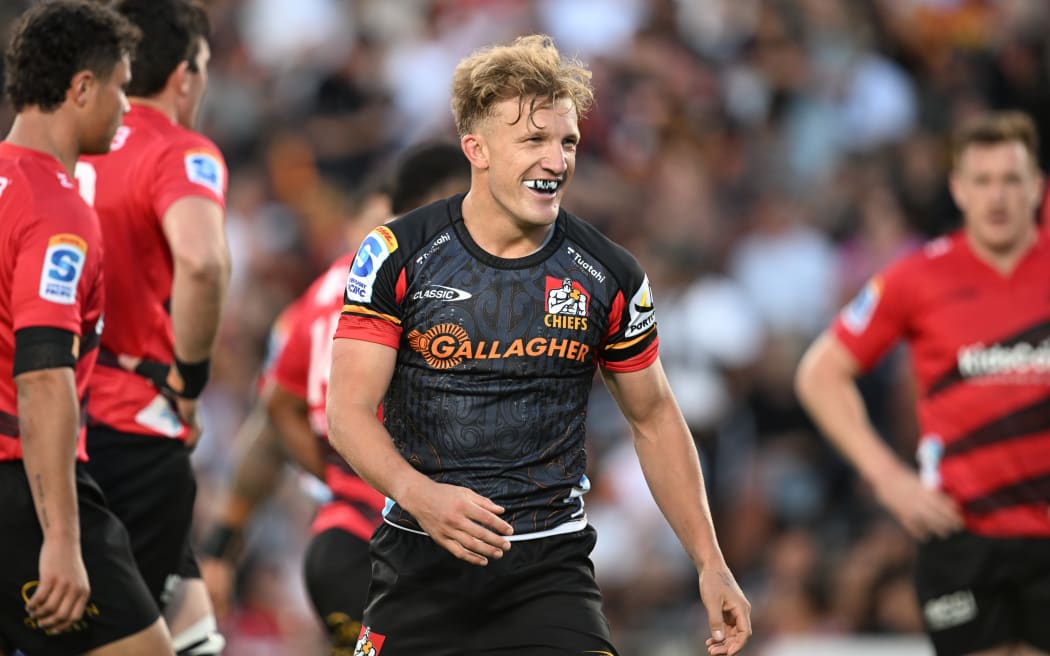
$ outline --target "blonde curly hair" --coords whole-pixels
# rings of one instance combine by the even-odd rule
[[[512,44],[490,46],[477,51],[459,63],[453,76],[451,106],[459,136],[473,132],[479,122],[491,115],[493,106],[502,101],[519,98],[519,118],[527,112],[530,119],[537,109],[564,98],[571,100],[579,117],[583,117],[593,104],[594,94],[591,84],[591,73],[579,60],[563,58],[555,46],[552,38],[546,35],[538,34],[516,38]]]

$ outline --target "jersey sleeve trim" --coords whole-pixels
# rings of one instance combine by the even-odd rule
[[[630,340],[606,345],[606,350],[617,350],[629,348],[648,338],[655,330],[655,326],[635,338]]]
[[[399,326],[401,325],[401,320],[391,315],[375,311],[363,306],[355,304],[344,304],[342,311],[345,314],[363,315],[380,319]]]
[[[335,339],[354,339],[384,345],[394,349],[399,349],[402,331],[400,327],[382,319],[370,318],[344,314],[340,319],[335,335]]]
[[[652,365],[655,361],[658,355],[658,340],[654,340],[647,348],[637,355],[631,358],[621,361],[608,361],[604,360],[600,361],[600,365],[603,369],[615,373],[627,373],[642,370]]]

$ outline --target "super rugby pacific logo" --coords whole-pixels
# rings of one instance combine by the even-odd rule
[[[348,300],[362,302],[370,302],[372,298],[372,292],[378,270],[388,257],[397,250],[398,244],[395,235],[386,226],[379,226],[367,235],[363,241],[351,266],[345,289]]]
[[[490,341],[480,340],[475,343],[464,328],[456,324],[444,323],[432,327],[423,332],[412,330],[407,335],[409,346],[423,357],[428,366],[435,369],[447,369],[455,367],[467,360],[484,360],[517,357],[556,357],[584,363],[591,347],[576,340],[538,337],[530,339],[519,338],[506,343],[496,340]]]

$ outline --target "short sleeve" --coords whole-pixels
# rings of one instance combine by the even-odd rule
[[[832,325],[831,332],[857,360],[863,370],[869,370],[907,331],[908,309],[915,286],[907,284],[903,265],[895,265],[869,280],[859,293],[841,310]]]
[[[226,163],[219,150],[208,139],[192,134],[174,142],[162,151],[156,164],[151,199],[156,217],[161,217],[174,202],[186,197],[201,197],[215,202],[224,208],[228,181]]]
[[[632,260],[625,286],[616,292],[611,307],[609,317],[609,330],[599,352],[598,364],[606,370],[621,373],[644,369],[654,362],[658,354],[658,343],[655,308],[652,291],[647,277],[638,265]]]
[[[379,226],[365,237],[349,269],[344,295],[344,305],[335,337],[357,339],[384,344],[398,349],[401,333],[401,303],[405,288],[405,275],[395,235],[387,226]]]
[[[293,323],[270,371],[270,377],[285,390],[295,396],[303,399],[307,398],[311,344],[310,324],[305,321],[299,320]]]
[[[13,270],[11,303],[13,320],[13,330],[42,326],[58,328],[80,335],[82,327],[82,309],[100,272],[89,258],[89,236],[74,220],[39,217],[29,222],[20,236]],[[96,260],[99,254],[90,253]]]

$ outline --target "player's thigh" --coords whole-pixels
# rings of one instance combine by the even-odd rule
[[[371,577],[371,565],[368,542],[347,531],[337,528],[331,528],[314,536],[307,549],[304,560],[304,576],[305,586],[316,611],[325,624],[334,646],[353,648],[359,636],[364,609]]]
[[[477,596],[476,578],[483,569],[456,559],[427,536],[381,524],[373,536],[370,548],[372,574],[360,637],[357,642],[357,650],[366,655],[370,646],[383,656],[466,656],[462,646],[470,635],[475,616],[472,605]]]
[[[125,433],[95,426],[88,433],[89,460],[87,467],[104,492],[110,507],[127,529],[137,564],[156,603],[161,607],[166,606],[181,575],[188,542],[196,493],[196,484],[188,452],[180,441]]]
[[[156,622],[136,633],[85,653],[85,656],[142,656],[146,654],[161,656],[173,656],[174,652],[168,632],[162,619],[158,618]]]
[[[916,587],[925,625],[938,656],[967,656],[988,651],[995,652],[1010,645],[1015,640],[1017,619],[1010,596],[1002,582],[1004,573],[994,542],[968,533],[959,533],[944,539],[935,538],[920,545],[916,565]]]
[[[612,643],[610,627],[602,611],[602,599],[589,555],[595,545],[596,533],[591,526],[574,533],[516,542],[500,562],[490,566],[497,575],[491,588],[487,592],[487,620],[473,635],[471,653],[493,656],[522,656],[584,653],[613,656],[618,653]]]
[[[17,539],[0,540],[0,631],[3,637],[0,643],[12,650],[17,648],[29,654],[45,656],[82,653],[119,640],[139,632],[158,620],[159,614],[135,566],[123,526],[106,507],[101,492],[78,466],[77,489],[82,558],[88,575],[91,591],[83,616],[65,633],[49,636],[26,614],[24,606],[37,586],[39,552],[42,540],[30,492],[20,465],[16,471],[6,464],[0,470],[0,498],[5,498],[5,510],[0,519],[0,535],[18,535]]]
[[[1015,560],[1024,564],[1024,568],[1019,574],[1016,584],[1020,592],[1020,598],[1016,606],[1020,615],[1020,639],[1033,656],[1037,654],[1050,654],[1050,538],[1021,540]],[[1024,656],[1030,656],[1027,652]]]

